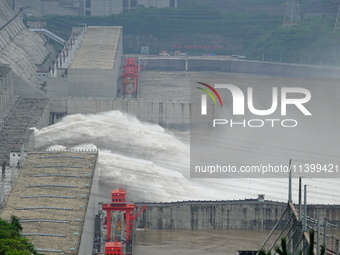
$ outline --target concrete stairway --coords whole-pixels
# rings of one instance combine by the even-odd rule
[[[29,140],[30,134],[30,128],[36,126],[40,119],[45,109],[48,102],[48,98],[21,98],[15,105],[14,109],[10,113],[4,122],[2,127],[0,131],[0,162],[6,160],[9,162],[10,151],[19,151],[23,144],[27,144]]]
[[[0,131],[3,128],[4,124],[8,119],[9,118],[12,111],[14,110],[15,106],[19,100],[20,98],[20,96],[18,95],[12,95],[9,101],[8,102],[5,106],[0,113]]]

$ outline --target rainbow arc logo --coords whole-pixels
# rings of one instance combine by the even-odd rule
[[[216,96],[219,101],[221,107],[223,105],[222,100],[220,96],[216,90],[211,85],[201,82],[197,82],[197,83],[202,85],[208,88],[209,89],[198,87],[196,88],[199,89],[205,92],[207,94],[202,94],[201,97],[201,113],[202,115],[206,115],[207,113],[207,96],[208,94],[214,103],[214,105],[217,105],[217,102],[215,96]]]

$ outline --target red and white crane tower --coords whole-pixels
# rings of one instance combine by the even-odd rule
[[[125,229],[126,245],[129,246],[132,240],[132,235],[134,228],[134,224],[135,220],[146,208],[146,206],[135,206],[137,205],[127,203],[126,198],[126,190],[121,187],[120,188],[112,191],[112,199],[111,203],[105,204],[102,205],[102,209],[106,212],[106,218],[107,232],[105,250],[106,254],[109,255],[114,254],[122,254],[122,243],[115,240],[111,240],[111,229],[112,231],[111,220],[112,212],[118,211],[119,212],[124,212]],[[141,208],[135,215],[134,213],[136,208],[141,207]],[[121,252],[119,253],[118,250]]]

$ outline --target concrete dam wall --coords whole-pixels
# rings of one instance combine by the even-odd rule
[[[180,58],[172,57],[146,58],[142,57],[139,59],[146,70],[193,71],[212,71],[227,72],[250,73],[273,75],[293,76],[304,77],[335,78],[340,78],[340,68],[336,67],[320,66],[303,65],[283,63],[252,61],[206,57],[184,57]]]
[[[191,109],[198,109],[196,106],[186,102],[181,103],[169,101],[160,102],[158,101],[146,101],[130,99],[121,99],[105,97],[69,97],[58,94],[58,96],[51,96],[51,103],[50,124],[58,122],[60,118],[66,115],[79,113],[86,114],[112,110],[117,110],[134,115],[142,121],[155,123],[167,128],[188,129],[190,124],[190,115]],[[340,69],[328,67],[314,66],[307,66],[290,64],[266,62],[246,61],[241,60],[201,57],[196,58],[194,57],[160,57],[152,58],[140,57],[140,64],[147,70],[174,70],[185,71],[183,70],[196,71],[203,70],[208,71],[210,70],[224,72],[254,73],[259,74],[293,76],[340,78]],[[61,86],[54,84],[53,89],[60,90]]]
[[[189,201],[166,203],[136,203],[139,205],[146,205],[147,209],[137,218],[137,227],[146,227],[152,229],[179,229],[184,230],[207,229],[224,229],[247,230],[265,230],[272,229],[276,223],[281,217],[287,207],[287,203],[270,201],[260,202],[254,198],[249,200],[227,201]],[[340,205],[308,205],[307,215],[316,219],[316,214],[318,207],[320,210],[320,218],[327,217],[329,222],[336,224],[340,223]],[[290,216],[286,214],[278,227],[282,229]]]
[[[12,69],[15,76],[30,84],[39,85],[39,83],[36,72],[36,65],[43,63],[44,59],[48,56],[49,52],[44,45],[44,41],[37,35],[26,28],[22,22],[22,16],[18,13],[15,15],[5,0],[0,0],[0,63],[5,64],[9,64]]]
[[[100,98],[94,97],[90,98],[86,97],[52,97],[50,101],[50,123],[56,123],[62,117],[71,114],[89,114],[113,110],[117,110],[131,114],[136,116],[139,120],[147,122],[155,123],[168,128],[185,129],[189,128],[190,118],[190,103],[160,102],[154,102],[134,100],[129,100],[106,98]]]

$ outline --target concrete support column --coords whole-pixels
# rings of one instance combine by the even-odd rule
[[[304,185],[304,211],[303,226],[303,232],[306,232],[307,230],[307,185]]]
[[[317,251],[317,255],[320,255],[320,211],[321,210],[317,209],[317,249],[316,247]]]
[[[56,63],[58,58],[57,58],[54,63],[51,67],[51,69],[49,73],[49,77],[53,77],[56,78],[57,76],[57,63]]]
[[[323,233],[324,231],[323,236],[323,244],[326,251],[327,251],[326,236],[327,238],[327,218],[324,218],[324,229]]]
[[[66,51],[65,55],[66,53],[65,58],[65,68],[67,68],[71,63],[71,61],[70,56],[68,51]]]
[[[11,172],[11,183],[14,183],[15,179],[15,168],[12,164],[10,168]]]
[[[75,44],[71,44],[70,49],[70,53],[69,51],[70,55],[70,62],[72,62],[73,58],[74,60],[75,52],[76,51],[74,45]]]
[[[4,201],[5,197],[5,192],[4,181],[3,179],[0,185],[0,205],[2,205]]]
[[[304,210],[303,227],[303,232],[307,232],[307,185],[304,185]],[[308,250],[309,246],[307,241],[305,237],[303,243],[303,254],[306,255],[308,254]]]

